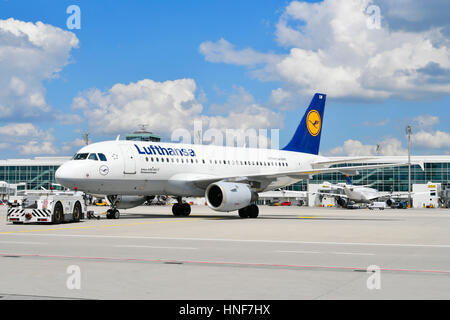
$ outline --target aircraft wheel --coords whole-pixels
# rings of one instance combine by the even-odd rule
[[[239,209],[239,211],[238,212],[240,217],[243,218],[248,218],[250,217],[248,207],[244,207],[246,208]]]
[[[181,205],[181,215],[186,217],[190,215],[191,211],[191,207],[190,204],[186,203],[185,203]]]
[[[181,216],[181,205],[179,203],[175,203],[172,207],[172,212],[174,216]]]
[[[248,212],[249,212],[248,214],[250,218],[257,218],[259,214],[259,209],[257,205],[253,204],[248,207],[247,208]]]
[[[112,219],[118,219],[120,218],[120,214],[119,210],[115,209],[114,209],[112,213]]]

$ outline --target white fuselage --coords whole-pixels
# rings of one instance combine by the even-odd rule
[[[347,196],[349,200],[356,202],[368,203],[381,196],[380,195],[379,193],[376,189],[359,186],[346,185],[345,187],[344,185],[344,191]]]
[[[166,143],[129,141],[107,141],[86,146],[76,153],[81,160],[72,160],[62,165],[57,171],[55,176],[58,182],[69,188],[91,193],[110,195],[162,195],[185,196],[204,196],[206,186],[201,185],[197,181],[243,177],[254,175],[266,175],[306,170],[311,170],[311,163],[327,159],[320,156],[296,152],[266,149],[260,149]],[[285,175],[253,187],[259,192],[272,190],[292,184],[307,177]],[[104,160],[100,160],[99,154],[104,155]],[[97,160],[88,158],[94,158],[92,154],[96,155]]]

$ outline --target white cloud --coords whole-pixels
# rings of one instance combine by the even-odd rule
[[[46,130],[41,129],[30,123],[11,123],[0,127],[0,135],[7,138],[8,143],[0,143],[0,149],[4,149],[8,147],[15,149],[22,155],[53,155],[59,152],[58,148],[54,146],[54,142],[55,138],[52,129]]]
[[[402,142],[395,138],[387,138],[378,143],[380,148],[377,153],[377,145],[365,144],[358,140],[354,140],[350,139],[345,141],[343,145],[334,148],[323,153],[328,156],[373,156],[377,155],[388,156],[402,156],[407,155],[407,149],[402,147]],[[411,135],[411,140],[413,151],[418,149],[421,150],[440,150],[440,153],[446,153],[450,147],[450,134],[442,131],[426,131],[422,130]]]
[[[374,156],[378,155],[385,156],[402,156],[407,155],[407,150],[402,147],[402,142],[395,138],[387,138],[378,144],[379,148],[375,145],[364,145],[361,141],[355,140],[350,139],[344,142],[343,146],[340,146],[326,152],[324,153],[328,156]]]
[[[121,134],[128,133],[134,130],[141,124],[145,124],[152,131],[170,137],[174,130],[182,128],[188,129],[193,127],[194,121],[202,121],[203,129],[216,128],[223,130],[227,128],[237,129],[258,128],[270,128],[281,125],[281,115],[255,103],[252,96],[242,88],[236,88],[236,93],[230,97],[229,101],[234,107],[227,110],[221,108],[220,112],[226,115],[203,115],[203,106],[196,95],[197,86],[193,79],[183,79],[161,82],[146,79],[134,83],[126,84],[117,84],[105,92],[95,89],[80,94],[73,101],[73,108],[82,112],[87,121],[92,132],[108,134]],[[238,107],[238,101],[245,102]]]
[[[0,127],[0,135],[14,137],[19,137],[36,136],[41,135],[44,133],[42,131],[37,128],[31,123],[11,123]]]
[[[234,86],[233,91],[227,98],[226,103],[222,104],[213,104],[208,108],[208,113],[213,114],[225,114],[232,110],[238,110],[246,106],[254,104],[255,102],[253,95],[252,95],[242,87],[238,86]]]
[[[418,132],[411,135],[411,141],[414,147],[417,147],[427,149],[446,149],[450,148],[450,134],[446,132],[440,131],[438,130],[433,132],[429,132],[422,130]]]
[[[370,0],[325,0],[322,2],[312,3],[293,1],[285,9],[276,27],[276,40],[278,44],[290,49],[289,55],[279,55],[259,53],[252,49],[238,50],[228,41],[221,39],[217,43],[205,42],[200,47],[207,61],[244,65],[254,68],[256,64],[264,64],[252,73],[262,80],[272,77],[282,81],[285,89],[298,95],[309,96],[314,92],[324,92],[335,98],[348,99],[381,100],[393,97],[405,99],[415,99],[433,95],[450,93],[450,45],[437,25],[422,31],[390,29],[388,23],[382,19],[382,28],[368,28],[367,23],[369,17],[366,13],[366,8],[374,2]]]
[[[72,153],[77,150],[86,145],[86,141],[80,138],[78,138],[70,142],[65,142],[61,148],[62,152],[67,153]]]
[[[12,18],[0,21],[0,118],[16,117],[35,117],[44,112],[48,112],[52,109],[45,100],[46,92],[42,81],[57,77],[62,68],[68,64],[71,50],[78,46],[78,38],[72,33],[41,22],[24,22]]]
[[[52,141],[48,141],[32,140],[18,147],[19,153],[23,155],[54,155],[59,153],[59,150],[53,145]]]
[[[236,50],[233,44],[222,38],[216,42],[209,41],[201,43],[199,50],[204,55],[206,60],[212,62],[222,62],[232,64],[250,66],[255,66],[259,64],[264,64],[277,62],[280,58],[274,54],[270,54],[260,53],[250,48],[248,48],[241,50]]]
[[[420,128],[426,128],[431,127],[439,123],[439,117],[435,116],[427,115],[422,115],[414,118],[413,121],[414,125]]]

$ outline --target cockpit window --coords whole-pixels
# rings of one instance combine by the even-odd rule
[[[74,160],[83,160],[87,159],[87,158],[89,154],[87,153],[79,153],[81,154],[76,154],[74,158]]]
[[[107,161],[107,159],[105,155],[101,153],[99,153],[98,156],[99,157],[101,161]]]
[[[90,154],[88,159],[91,160],[99,161],[98,160],[97,155],[94,153],[92,153]]]

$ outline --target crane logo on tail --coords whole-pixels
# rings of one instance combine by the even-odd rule
[[[321,118],[319,112],[315,110],[311,110],[308,114],[306,120],[307,127],[309,132],[312,136],[316,136],[320,133],[321,129]]]

